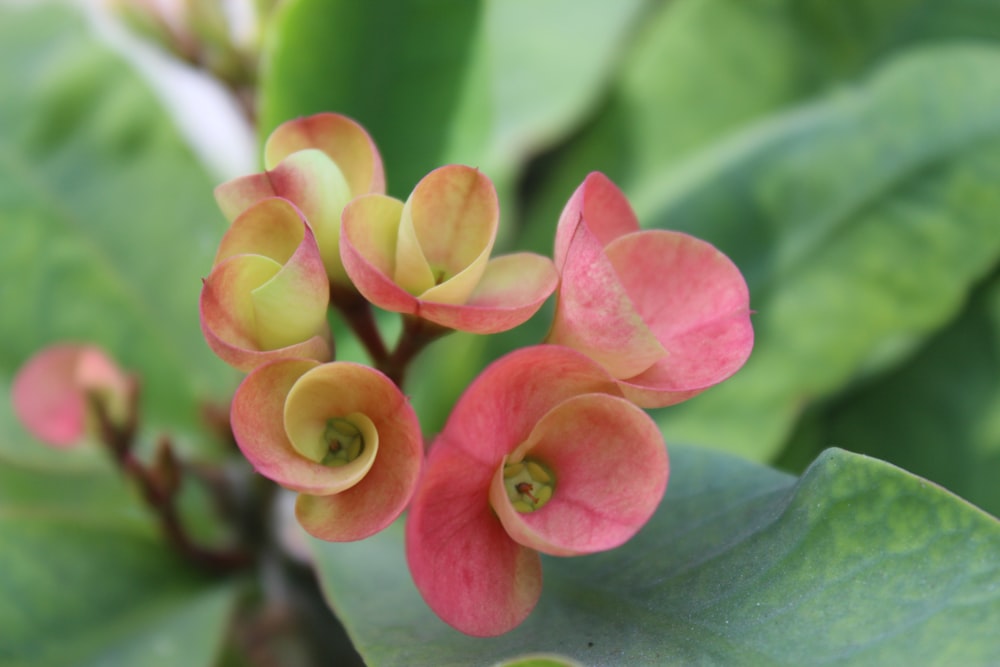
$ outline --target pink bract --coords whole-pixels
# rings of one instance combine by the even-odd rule
[[[561,278],[554,321],[546,341],[580,350],[603,365],[617,379],[626,398],[643,407],[660,407],[681,402],[728,378],[744,364],[753,346],[748,290],[741,272],[727,257],[710,244],[683,233],[663,230],[640,231],[637,219],[623,193],[601,173],[591,173],[573,194],[560,217],[555,240],[555,259]]]
[[[295,510],[300,522],[310,534],[328,541],[361,540],[388,526],[403,510],[415,489],[423,456],[423,442],[417,418],[407,399],[386,376],[366,366],[347,362],[324,363],[295,359],[269,362],[250,373],[237,390],[231,408],[231,422],[239,447],[258,472],[285,487],[300,493]],[[323,435],[331,420],[351,422],[363,435],[363,447],[356,459],[335,467],[318,460],[327,451]]]
[[[325,361],[332,356],[332,346],[326,316],[329,299],[329,283],[311,230],[293,204],[281,198],[269,198],[256,203],[238,217],[222,239],[212,271],[204,281],[200,302],[201,326],[208,344],[218,356],[237,369],[247,372],[272,359],[298,357]]]
[[[347,117],[332,113],[321,113],[288,121],[277,127],[267,140],[264,150],[266,171],[234,179],[217,187],[215,191],[216,199],[225,216],[231,221],[256,202],[268,197],[279,196],[292,201],[301,210],[312,227],[330,280],[342,286],[351,285],[340,262],[339,244],[342,209],[352,198],[364,194],[385,192],[385,182],[382,160],[374,142],[361,125]]]
[[[63,343],[44,348],[29,359],[21,368],[14,379],[12,390],[12,399],[15,413],[28,431],[39,440],[58,448],[65,448],[79,443],[93,425],[88,394],[94,394],[102,399],[111,419],[117,421],[124,419],[132,381],[98,346],[78,343]]]
[[[355,199],[344,210],[340,250],[344,267],[357,288],[369,301],[387,310],[417,316],[447,328],[485,334],[508,330],[530,318],[554,290],[559,279],[550,260],[531,253],[519,253],[490,259],[499,221],[499,208],[492,182],[478,170],[460,165],[449,165],[435,170],[422,179],[405,203],[382,195],[368,195]]]
[[[425,475],[412,501],[406,524],[407,558],[416,586],[430,607],[446,622],[466,634],[493,637],[519,625],[533,609],[541,592],[541,567],[538,551],[553,555],[575,555],[610,549],[630,538],[652,516],[665,490],[669,465],[662,437],[649,416],[622,398],[615,382],[599,365],[577,351],[557,346],[537,346],[516,351],[491,364],[466,390],[430,450]],[[542,467],[552,481],[551,496],[531,512],[519,512],[504,484],[510,473],[530,465]],[[529,484],[524,493],[542,490]]]

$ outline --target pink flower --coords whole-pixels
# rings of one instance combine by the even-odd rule
[[[383,195],[367,195],[354,200],[344,209],[341,245],[343,265],[359,291],[371,302],[387,310],[417,316],[448,328],[483,334],[507,330],[526,321],[554,290],[558,279],[550,260],[531,253],[519,253],[490,259],[499,221],[499,206],[491,180],[474,168],[451,164],[431,172],[419,182],[406,203]]]
[[[325,361],[332,357],[332,343],[326,318],[329,301],[329,285],[312,231],[294,205],[280,197],[260,200],[238,216],[222,239],[211,273],[204,281],[200,302],[202,331],[211,349],[228,364],[246,372],[267,361],[279,358],[301,357]]]
[[[216,200],[227,219],[233,221],[254,203],[268,197],[279,196],[292,201],[302,212],[312,227],[330,281],[347,288],[350,284],[340,260],[339,245],[342,209],[352,198],[364,194],[385,192],[385,181],[381,157],[372,139],[360,124],[342,115],[331,113],[321,113],[285,122],[276,128],[266,141],[264,153],[266,171],[238,178],[218,186],[215,192]]]
[[[411,504],[406,527],[406,555],[415,584],[430,607],[447,623],[469,635],[490,636],[505,633],[523,621],[535,605],[541,592],[541,564],[538,552],[560,556],[591,553],[616,547],[632,537],[654,512],[667,486],[668,460],[661,434],[648,415],[621,397],[616,384],[603,369],[580,353],[559,346],[537,346],[513,352],[490,365],[464,393],[430,451],[425,474]]]
[[[287,488],[300,493],[295,510],[301,525],[311,534],[327,541],[350,541],[365,538],[389,525],[403,510],[415,488],[423,456],[422,438],[417,418],[407,399],[385,375],[368,367],[348,362],[319,363],[311,360],[291,359],[268,363],[251,372],[236,391],[231,408],[231,424],[240,449],[258,472]]]
[[[30,433],[40,440],[57,448],[65,448],[80,442],[88,432],[96,428],[96,416],[90,403],[93,398],[101,399],[111,421],[118,423],[125,421],[132,380],[96,345],[73,343],[63,343],[44,348],[29,359],[18,372],[13,383],[12,396],[15,413]]]
[[[639,231],[638,221],[623,193],[601,173],[591,173],[573,195],[560,216],[555,240],[555,262],[561,276],[555,318],[546,342],[570,346],[599,362],[617,379],[626,397],[641,407],[661,407],[681,402],[728,378],[742,366],[752,350],[753,338],[747,286],[738,268],[712,245],[680,232],[660,230]]]

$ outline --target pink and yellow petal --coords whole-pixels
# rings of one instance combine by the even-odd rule
[[[314,149],[308,149],[291,154],[276,166],[268,175],[276,194],[292,201],[302,213],[314,232],[326,270],[331,279],[341,284],[348,282],[339,258],[339,240],[342,210],[352,198],[350,187],[338,166],[324,152]]]
[[[754,335],[750,318],[749,295],[745,281],[739,270],[729,259],[710,244],[682,233],[654,230],[624,236],[609,244],[606,250],[622,281],[650,328],[667,351],[667,355],[642,373],[625,380],[628,384],[673,395],[658,399],[646,398],[639,402],[644,407],[668,405],[663,400],[678,402],[682,397],[714,385],[729,377],[744,364],[752,349]],[[647,276],[655,270],[660,277],[654,284]]]
[[[412,295],[417,296],[428,290],[436,284],[436,276],[421,248],[420,241],[413,226],[410,212],[410,201],[403,206],[397,222],[394,255],[392,262],[393,270],[391,275],[395,284]]]
[[[298,380],[311,370],[321,365],[317,362],[299,359],[281,360],[258,367],[246,377],[235,393],[231,407],[231,421],[234,435],[242,452],[259,473],[285,487],[303,493],[322,494],[337,493],[356,484],[358,480],[350,469],[329,467],[305,457],[294,447],[287,434],[284,421],[286,397]]]
[[[515,509],[506,487],[503,465],[494,474],[490,492],[491,504],[510,536],[521,544],[551,555],[564,556],[596,552],[616,547],[628,540],[645,524],[655,511],[665,491],[668,475],[668,460],[662,437],[655,423],[643,411],[624,399],[603,394],[572,396],[542,417],[529,437],[504,462],[508,464],[530,461],[543,465],[553,478],[550,486],[551,497],[534,511],[522,513]]]
[[[395,385],[383,374],[369,367],[349,362],[335,362],[318,366],[303,375],[289,391],[285,404],[283,419],[287,433],[292,440],[300,439],[321,438],[326,426],[327,420],[357,413],[365,415],[379,428],[379,423],[397,409],[406,409],[407,403]]]
[[[296,347],[299,353],[304,342],[309,358],[329,358],[329,333],[325,318],[329,297],[329,285],[312,231],[292,204],[283,199],[273,198],[260,201],[238,217],[225,235],[218,251],[215,266],[204,282],[201,298],[202,327],[210,346],[224,360],[242,370],[248,370],[261,360],[256,354],[243,354],[280,350],[284,352],[264,358],[291,356],[287,348]]]
[[[286,307],[277,296],[279,308],[269,309],[267,300],[255,298],[255,291],[285,270],[268,258],[255,255],[243,255],[231,258],[216,266],[204,282],[200,302],[202,329],[211,348],[226,362],[241,370],[248,371],[264,360],[283,357],[300,356],[322,360],[330,358],[332,347],[326,322],[318,318],[311,322],[303,322],[300,316],[295,323],[273,318],[281,316],[281,310]],[[305,325],[301,326],[284,328],[290,324]],[[255,353],[275,352],[264,356]],[[265,298],[271,296],[265,291]]]
[[[380,195],[367,195],[354,200],[344,210],[342,225],[341,258],[346,271],[361,294],[374,304],[386,310],[411,314],[417,311],[417,299],[397,285],[392,277],[395,270],[395,261],[397,234],[403,203],[396,199]]]
[[[234,296],[234,292],[224,286],[230,279],[229,273],[240,271],[240,262],[227,261],[216,267],[204,283],[200,298],[200,321],[203,334],[210,348],[226,363],[243,372],[249,372],[261,364],[279,359],[292,358],[302,358],[325,361],[331,358],[333,347],[332,341],[327,330],[298,343],[281,348],[266,350],[258,348],[254,329],[246,324],[246,316],[240,307],[244,302]]]
[[[432,171],[420,181],[407,201],[400,220],[394,277],[395,282],[408,292],[424,300],[457,305],[464,303],[475,289],[486,267],[496,234],[499,212],[495,190],[487,177],[475,169],[459,165],[449,165]]]
[[[102,396],[112,418],[123,418],[125,405],[131,382],[115,363],[109,359],[99,347],[87,344],[65,343],[46,347],[30,358],[18,371],[12,385],[12,400],[15,413],[27,430],[38,439],[55,447],[64,448],[78,443],[87,431],[90,408],[87,394],[92,391]]]
[[[541,563],[537,553],[511,540],[485,500],[492,469],[456,447],[434,445],[431,450],[425,474],[411,504],[406,523],[406,555],[414,582],[429,607],[448,624],[466,634],[485,637],[503,634],[523,622],[536,604],[541,592]]]
[[[305,149],[287,156],[270,171],[238,178],[218,186],[215,191],[216,200],[228,219],[233,220],[255,204],[266,198],[281,197],[294,203],[308,221],[315,234],[323,261],[330,279],[340,284],[349,284],[340,261],[339,252],[339,236],[342,210],[352,198],[351,189],[339,167],[323,152],[317,149]]]
[[[561,346],[541,345],[516,350],[492,363],[469,386],[456,404],[439,440],[466,451],[468,455],[488,467],[490,477],[502,459],[527,438],[543,415],[567,398],[580,394],[597,392],[619,394],[617,385],[600,366],[579,352]]]
[[[558,285],[558,277],[550,260],[530,253],[519,253],[495,258],[488,262],[485,273],[466,304],[460,305],[433,303],[421,299],[419,316],[449,328],[479,334],[492,334],[508,330],[522,324],[534,315]]]
[[[263,349],[274,349],[295,344],[327,330],[326,314],[329,302],[329,284],[317,251],[313,244],[303,243],[289,261],[272,277],[252,291],[258,344]],[[307,239],[312,233],[307,231]]]
[[[560,217],[557,228],[554,255],[556,266],[561,270],[577,225],[582,221],[594,235],[601,246],[606,246],[613,238],[639,230],[638,221],[630,204],[619,188],[600,172],[592,172],[585,179],[568,201]]]
[[[236,178],[221,184],[215,188],[214,193],[216,203],[227,220],[233,222],[237,217],[256,203],[264,199],[280,196],[266,171]]]
[[[234,436],[241,451],[259,473],[293,490],[325,490],[325,468],[305,458],[293,447],[286,434],[283,417],[285,400],[289,391],[303,374],[318,366],[319,362],[308,360],[280,360],[260,366],[247,375],[236,391],[231,406],[231,422]]]
[[[495,190],[490,179],[476,169],[461,165],[447,165],[431,172],[418,183],[407,202],[403,217],[405,224],[410,225],[424,257],[436,276],[442,274],[448,279],[476,264],[484,255],[488,258],[495,239],[499,222],[499,206]]]
[[[567,346],[580,350],[606,367],[612,375],[618,378],[632,377],[648,368],[665,355],[665,350],[644,321],[641,314],[621,283],[615,270],[597,239],[584,224],[579,223],[563,265],[555,317],[546,342]],[[652,282],[656,278],[655,274],[646,277]]]
[[[281,270],[281,265],[268,257],[253,254],[231,257],[216,265],[204,282],[202,304],[210,322],[217,320],[223,325],[212,329],[237,344],[254,349],[268,349],[260,344],[257,335],[257,320],[252,292],[272,278]]]
[[[330,541],[350,541],[363,539],[385,528],[401,514],[411,499],[419,478],[423,456],[423,446],[419,423],[411,406],[396,389],[395,392],[376,392],[371,406],[365,408],[379,431],[379,451],[371,468],[360,482],[344,492],[326,496],[300,495],[296,507],[296,514],[301,525],[313,536]]]
[[[281,265],[289,260],[296,251],[311,235],[305,220],[295,206],[287,200],[277,197],[271,197],[254,203],[247,209],[237,216],[221,240],[213,265],[238,255],[254,254],[269,258]]]
[[[489,262],[489,249],[484,249],[482,253],[467,267],[435,284],[425,291],[417,296],[422,301],[458,305],[464,304],[468,301],[479,285]],[[439,276],[446,276],[442,271]]]
[[[490,260],[482,278],[467,303],[482,308],[514,309],[531,308],[537,310],[554,291],[558,285],[559,277],[551,260],[546,257],[532,253],[522,252],[497,257]]]
[[[357,196],[367,193],[383,193],[385,189],[384,171],[381,157],[373,140],[364,128],[355,121],[342,115],[333,113],[321,113],[284,122],[277,127],[268,138],[264,150],[265,167],[271,170],[288,156],[296,152],[308,149],[320,149],[338,165],[349,185],[352,195]]]

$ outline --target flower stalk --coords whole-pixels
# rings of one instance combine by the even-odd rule
[[[138,409],[139,383],[133,379],[127,397],[127,409],[125,422],[118,423],[112,418],[102,397],[95,392],[89,392],[87,398],[96,418],[98,437],[108,449],[122,474],[136,483],[146,504],[157,518],[163,536],[177,553],[196,566],[213,573],[224,573],[242,569],[250,565],[253,559],[250,553],[241,548],[213,548],[198,543],[188,532],[181,518],[177,503],[184,468],[177,458],[170,440],[165,434],[159,438],[154,466],[148,466],[134,455],[134,445],[139,419]]]

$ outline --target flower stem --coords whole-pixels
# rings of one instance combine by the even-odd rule
[[[380,364],[376,364],[376,367],[394,381],[397,386],[402,389],[408,365],[428,344],[452,331],[452,329],[446,328],[415,316],[403,315],[403,329],[396,346],[388,357]]]
[[[89,398],[97,418],[101,439],[108,447],[121,472],[136,482],[146,503],[155,513],[164,536],[173,548],[185,558],[200,567],[213,572],[228,572],[250,565],[251,556],[241,549],[213,549],[196,543],[187,532],[182,522],[175,502],[181,483],[182,468],[174,453],[172,444],[165,435],[159,440],[155,466],[147,466],[135,456],[133,452],[138,423],[138,382],[133,380],[128,400],[128,414],[123,424],[116,424],[109,414],[106,404],[99,395],[91,394]]]
[[[338,311],[365,348],[372,362],[376,367],[386,362],[390,354],[377,326],[370,303],[358,293],[331,283],[330,288],[331,303]]]

